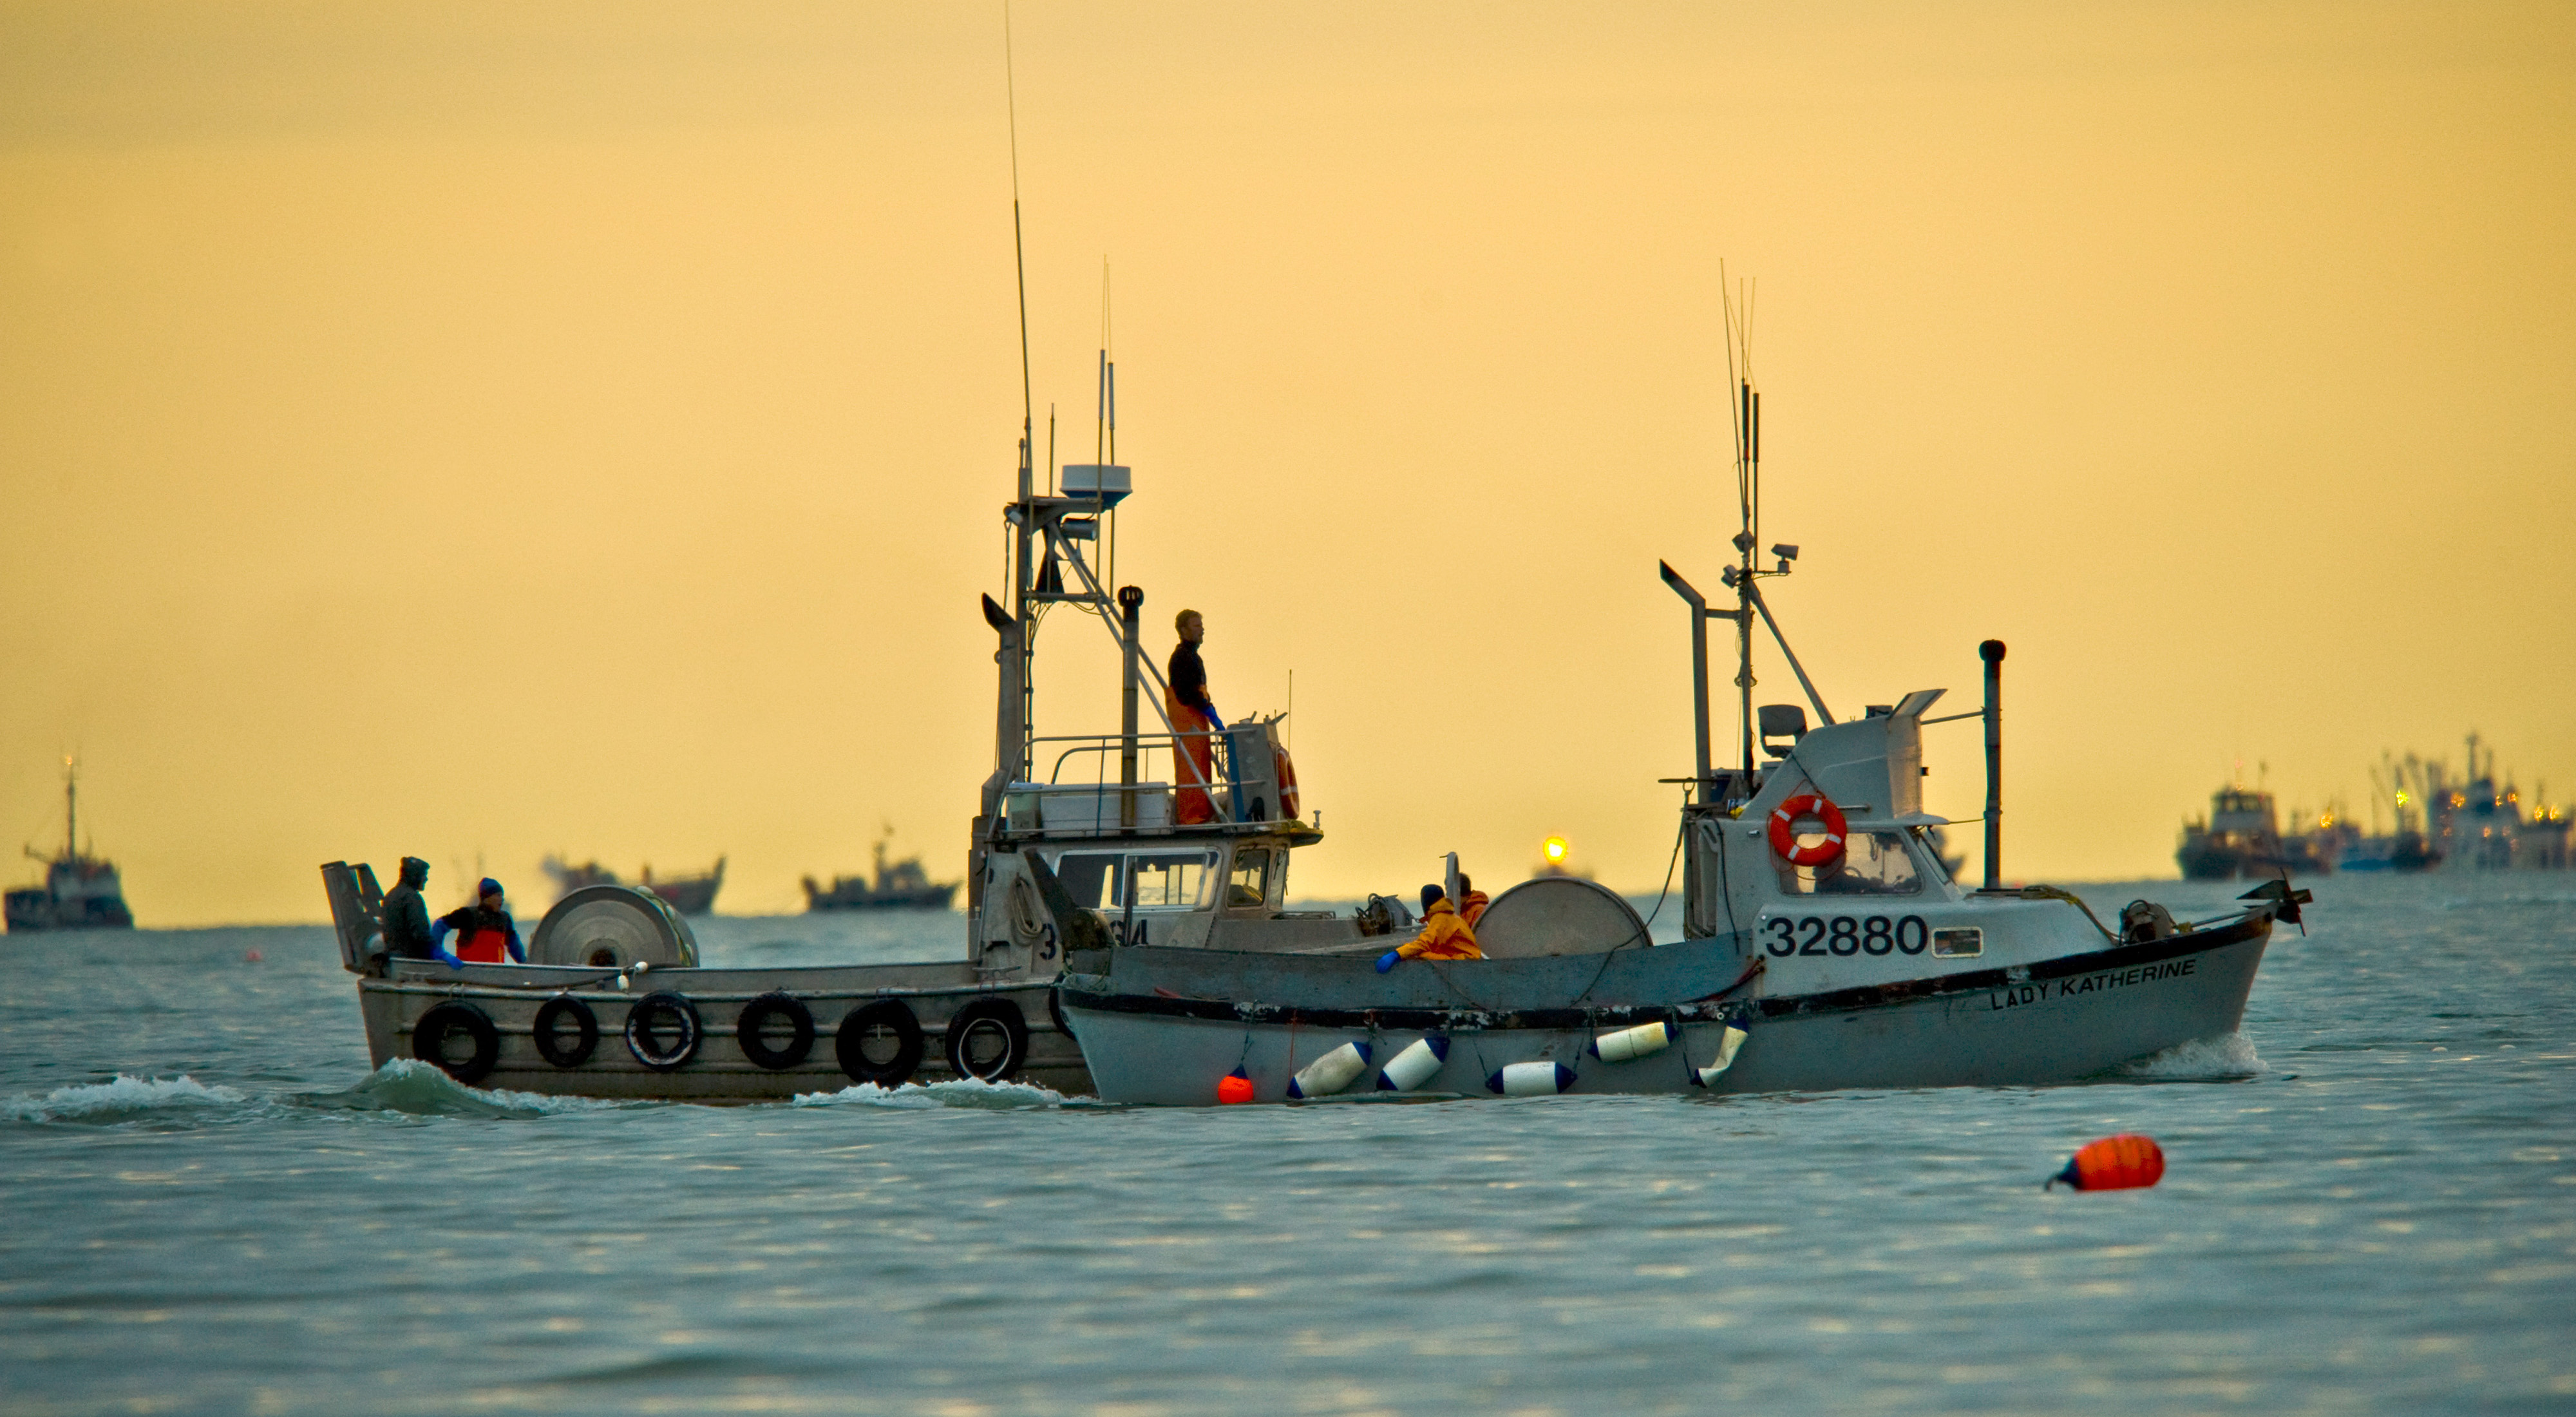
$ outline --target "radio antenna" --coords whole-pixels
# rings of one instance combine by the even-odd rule
[[[1020,189],[1016,147],[1015,73],[1013,66],[1009,2],[1004,2],[1006,78],[1006,107],[1008,115],[1012,182],[1015,261],[1018,289],[1020,333],[1023,357],[1024,391],[1024,442],[1033,435],[1033,391],[1027,311],[1024,244],[1022,235]]]

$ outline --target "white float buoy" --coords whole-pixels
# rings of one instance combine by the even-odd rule
[[[1616,1063],[1660,1053],[1673,1042],[1673,1033],[1666,1023],[1659,1021],[1598,1035],[1590,1045],[1590,1051],[1605,1062]]]
[[[1367,1070],[1370,1054],[1366,1042],[1349,1042],[1329,1051],[1301,1070],[1291,1079],[1285,1095],[1291,1100],[1328,1096],[1342,1091]]]
[[[1561,1094],[1576,1079],[1573,1070],[1560,1063],[1548,1061],[1509,1064],[1488,1078],[1488,1090],[1509,1097],[1545,1096]]]
[[[1700,1087],[1709,1087],[1730,1068],[1747,1036],[1746,1030],[1730,1022],[1724,1029],[1717,1058],[1712,1066],[1694,1069],[1694,1080]]]
[[[1447,1038],[1437,1035],[1426,1035],[1399,1052],[1382,1070],[1377,1085],[1380,1091],[1409,1092],[1429,1081],[1444,1065],[1449,1046]]]

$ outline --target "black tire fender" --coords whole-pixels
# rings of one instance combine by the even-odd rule
[[[500,1042],[497,1027],[479,1007],[457,1000],[446,1000],[432,1007],[415,1023],[412,1035],[414,1057],[440,1067],[458,1082],[468,1085],[476,1084],[489,1075],[497,1064]],[[445,1045],[448,1034],[461,1028],[473,1039],[473,1052],[467,1059],[451,1062],[445,1056]]]
[[[687,1063],[696,1054],[703,1035],[702,1023],[694,1003],[676,991],[652,991],[634,1002],[626,1016],[623,1032],[630,1053],[645,1067],[656,1072],[674,1071]],[[666,1031],[677,1033],[676,1040],[665,1045],[659,1036]]]
[[[804,1003],[786,992],[776,991],[758,996],[744,1005],[737,1020],[736,1038],[746,1058],[764,1070],[777,1071],[792,1068],[804,1062],[811,1052],[816,1035],[815,1019]],[[772,1017],[784,1017],[792,1027],[793,1035],[782,1047],[771,1047],[763,1035],[763,1029]]]
[[[592,1057],[601,1035],[596,1015],[585,1002],[568,994],[561,994],[549,999],[537,1012],[532,1023],[532,1036],[537,1052],[548,1063],[557,1068],[568,1069],[579,1067]],[[571,1019],[575,1036],[567,1043],[563,1037],[562,1023]]]
[[[950,1067],[960,1078],[973,1077],[989,1083],[1005,1081],[1017,1074],[1029,1055],[1030,1035],[1021,1010],[1011,1000],[995,998],[976,999],[957,1010],[948,1021],[945,1037],[945,1054]],[[970,1067],[966,1051],[971,1044],[979,1048],[997,1042],[1001,1044],[1000,1054],[988,1057],[980,1068]]]
[[[835,1055],[844,1074],[856,1083],[873,1084],[890,1089],[908,1080],[918,1068],[926,1050],[924,1033],[910,1008],[900,1000],[880,998],[854,1007],[840,1022],[835,1035]],[[897,1036],[897,1050],[894,1057],[881,1065],[867,1058],[862,1047],[868,1030],[879,1027],[887,1028]]]

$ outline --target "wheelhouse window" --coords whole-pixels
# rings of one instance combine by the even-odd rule
[[[1136,910],[1195,909],[1204,904],[1218,864],[1216,854],[1203,852],[1136,853],[1128,858]]]
[[[1109,911],[1120,907],[1121,855],[1114,853],[1069,853],[1060,858],[1056,867],[1058,877],[1076,907]]]
[[[1837,859],[1818,868],[1797,867],[1773,857],[1783,893],[1795,895],[1910,895],[1921,893],[1922,879],[1902,832],[1855,832],[1848,834],[1843,852]]]
[[[1246,848],[1237,851],[1230,878],[1226,902],[1229,907],[1256,907],[1267,903],[1270,894],[1269,885],[1274,853],[1266,848]]]

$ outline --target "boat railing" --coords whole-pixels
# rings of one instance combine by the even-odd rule
[[[1133,741],[1137,780],[1131,784],[1113,777],[1115,760],[1129,751],[1130,740],[1119,734],[1041,736],[1031,744],[1060,746],[1044,783],[1012,784],[1013,797],[1025,799],[1012,814],[1014,829],[1042,828],[1049,833],[1110,834],[1131,828],[1161,832],[1269,821],[1276,789],[1262,769],[1270,725],[1255,723],[1183,733],[1139,734]],[[1176,824],[1169,810],[1173,792],[1204,787],[1218,820],[1202,824]],[[1204,785],[1185,741],[1202,737],[1210,739],[1212,765]],[[1064,779],[1067,764],[1078,758],[1090,758],[1096,769],[1090,781]],[[1136,805],[1131,813],[1121,803],[1131,795]],[[1168,776],[1157,776],[1157,768],[1168,768]]]

